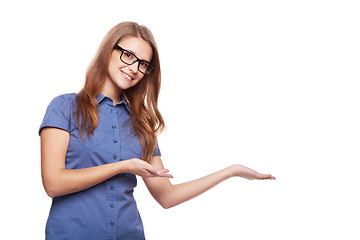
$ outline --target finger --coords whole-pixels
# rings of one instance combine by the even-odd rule
[[[152,171],[148,170],[146,170],[141,174],[138,175],[144,178],[156,177],[156,173],[155,175]]]
[[[152,167],[151,165],[149,168],[144,169],[146,173],[145,172],[144,177],[148,178],[151,177],[157,177],[158,173],[157,174],[157,169]]]
[[[164,169],[162,170],[157,170],[156,173],[158,177],[163,177],[172,178],[174,177],[170,174],[168,174],[169,170],[168,169]]]
[[[170,174],[161,174],[163,175],[159,175],[156,177],[168,178],[172,178],[174,177]]]
[[[157,169],[157,171],[156,172],[160,174],[167,173],[170,171],[167,169]]]
[[[275,176],[274,178],[271,174],[263,174],[257,173],[255,176],[255,178],[260,180],[271,179],[275,180]]]

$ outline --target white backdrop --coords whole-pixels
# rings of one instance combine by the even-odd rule
[[[1,197],[1,239],[44,239],[44,229],[51,201],[42,188],[40,172],[40,152],[37,131],[50,100],[60,94],[79,91],[83,85],[86,68],[106,32],[118,22],[131,20],[150,27],[157,41],[162,65],[163,81],[159,104],[168,128],[159,138],[163,161],[174,176],[173,183],[188,181],[235,163],[240,163],[264,173],[271,173],[277,177],[277,181],[249,181],[241,179],[231,179],[193,200],[165,211],[152,199],[141,179],[135,193],[148,240],[175,239],[360,239],[359,222],[360,207],[358,170],[360,135],[360,70],[360,18],[358,1],[323,1],[319,0],[287,1],[163,1],[34,1],[1,1],[0,6],[0,54],[2,151]]]

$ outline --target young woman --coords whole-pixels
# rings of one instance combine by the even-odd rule
[[[133,195],[133,189],[136,185],[136,175],[142,177],[149,191],[162,207],[169,208],[193,198],[215,186],[222,181],[235,176],[251,179],[275,179],[271,174],[262,174],[240,165],[233,165],[214,173],[196,180],[174,186],[168,179],[173,177],[163,165],[156,137],[164,127],[164,122],[157,105],[161,79],[159,58],[156,43],[150,31],[145,27],[132,22],[125,22],[117,25],[107,33],[87,71],[85,85],[78,94],[65,94],[54,98],[48,107],[39,131],[41,138],[41,164],[43,184],[48,195],[53,198],[52,205],[46,227],[46,239],[127,239],[145,239],[142,222]]]

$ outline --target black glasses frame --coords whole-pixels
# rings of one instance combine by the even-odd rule
[[[129,51],[123,48],[116,44],[113,48],[121,51],[120,60],[124,63],[128,65],[132,65],[137,62],[139,62],[138,66],[138,70],[142,73],[147,75],[151,73],[151,71],[155,69],[155,67],[148,62],[149,61],[139,59],[136,55]],[[122,60],[122,56],[124,52],[127,52],[132,55],[137,59],[132,62],[133,63],[128,63]],[[140,69],[140,65],[141,63],[145,63],[149,64],[149,65],[145,72],[141,71]]]

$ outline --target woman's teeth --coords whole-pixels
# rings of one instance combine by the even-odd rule
[[[128,80],[132,80],[134,79],[127,74],[123,72],[123,74]]]

